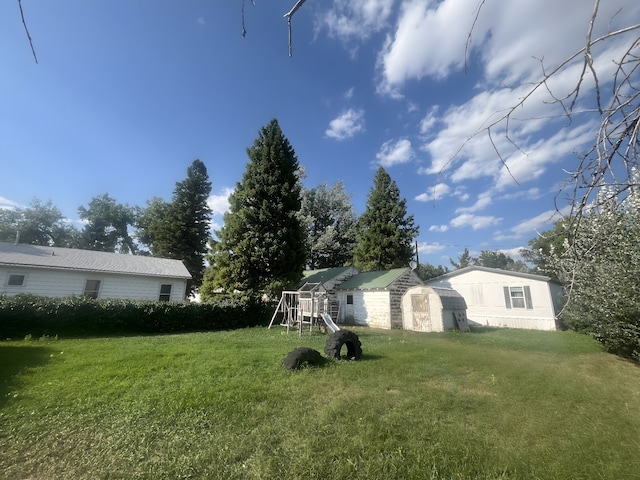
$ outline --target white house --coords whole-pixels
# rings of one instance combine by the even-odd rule
[[[54,247],[0,242],[0,295],[12,296],[22,293],[27,293],[51,297],[65,297],[75,295],[85,295],[95,298],[180,301],[185,299],[186,285],[191,276],[183,263],[179,260]]]
[[[425,285],[420,285],[409,288],[402,297],[402,307],[403,329],[424,332],[442,332],[446,330],[457,329],[468,331],[466,312],[466,303],[463,297],[456,291],[450,288],[432,287]]]
[[[560,301],[562,294],[562,285],[549,277],[477,266],[469,266],[426,281],[429,286],[451,288],[460,293],[466,302],[469,323],[487,326],[544,330],[556,330],[556,315],[560,308]]]
[[[360,325],[386,329],[403,327],[402,314],[402,297],[408,288],[423,283],[415,272],[409,268],[400,268],[390,270],[358,273],[335,287],[336,295],[341,307],[337,323]]]

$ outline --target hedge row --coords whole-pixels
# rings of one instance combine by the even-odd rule
[[[49,336],[74,336],[169,333],[234,329],[268,324],[275,306],[261,302],[222,301],[217,303],[186,303],[147,301],[142,302],[123,300],[95,300],[87,297],[49,298],[30,295],[19,295],[14,297],[0,296],[0,338],[19,338],[29,335],[34,337]]]

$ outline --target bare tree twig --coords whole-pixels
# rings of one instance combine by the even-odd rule
[[[539,90],[544,89],[551,99],[545,103],[558,105],[570,123],[575,115],[589,113],[599,116],[599,126],[594,136],[594,144],[580,157],[576,167],[566,170],[568,179],[554,200],[558,211],[558,197],[564,193],[570,192],[568,199],[571,206],[571,215],[577,223],[598,192],[605,188],[611,188],[618,195],[625,195],[632,187],[632,175],[639,167],[638,155],[640,147],[640,37],[631,38],[626,51],[621,51],[615,62],[617,68],[613,76],[603,83],[596,68],[592,51],[596,45],[603,44],[617,37],[640,30],[640,22],[593,38],[595,21],[599,13],[600,0],[593,0],[593,8],[588,27],[584,46],[550,70],[546,69],[543,60],[539,58],[542,74],[541,79],[532,83],[530,88],[510,107],[489,119],[467,138],[441,168],[440,175],[456,159],[470,142],[481,134],[485,134],[504,167],[508,166],[495,141],[496,130],[503,125],[505,139],[514,147],[522,152],[515,138],[510,135],[510,124],[512,120],[525,121],[516,117],[516,111],[524,106]],[[583,63],[574,88],[566,94],[556,95],[550,81],[561,74],[582,55]],[[585,95],[582,91],[588,77],[592,77],[595,100],[595,109],[577,108],[579,99]],[[476,26],[486,0],[480,0],[473,21],[472,30]],[[603,103],[604,85],[612,84],[607,107]],[[472,36],[472,32],[468,34],[465,50],[465,71]],[[626,172],[626,178],[619,177]]]
[[[25,19],[23,10],[22,5],[22,0],[18,0],[18,3],[21,17],[24,28],[25,31],[32,51],[32,54],[34,58],[36,64],[38,64],[38,62],[37,58],[32,39],[29,32]]]
[[[283,15],[287,18],[288,25],[289,41],[289,56],[292,57],[292,32],[291,21],[292,17],[295,13],[306,0],[298,0],[295,4],[290,11]]]
[[[468,70],[468,66],[467,62],[469,49],[471,45],[472,38],[472,34],[474,30],[480,14],[486,0],[481,0],[477,8],[472,25],[469,31],[465,45],[464,61],[465,62],[464,70],[466,74]]]

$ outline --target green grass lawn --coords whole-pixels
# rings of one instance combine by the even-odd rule
[[[0,478],[23,479],[431,479],[640,479],[640,369],[634,364],[602,352],[600,345],[586,336],[568,332],[539,332],[508,330],[436,334],[354,328],[363,345],[363,358],[355,362],[329,362],[325,367],[289,372],[280,365],[286,353],[297,346],[309,346],[322,352],[327,335],[257,328],[226,332],[140,337],[12,341],[0,342]]]

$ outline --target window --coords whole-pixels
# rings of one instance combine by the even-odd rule
[[[353,296],[352,294],[348,294],[346,300],[347,305],[353,305]]]
[[[24,286],[25,284],[26,275],[18,274],[10,274],[7,283],[8,286]]]
[[[171,293],[172,285],[170,284],[162,284],[160,288],[159,302],[160,301],[169,301],[171,297]]]
[[[533,309],[530,287],[529,286],[519,287],[521,286],[513,287],[508,287],[503,287],[506,308],[523,308]]]
[[[98,299],[101,282],[100,280],[87,280],[85,286],[84,295],[95,299]]]
[[[525,308],[524,296],[523,287],[510,287],[511,304],[513,308]]]

